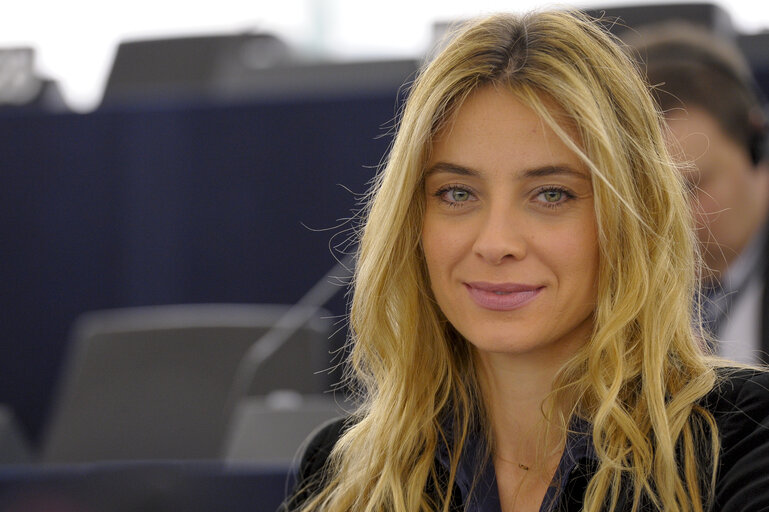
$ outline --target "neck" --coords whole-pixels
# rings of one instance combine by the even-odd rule
[[[552,389],[553,380],[561,366],[577,350],[572,346],[573,350],[565,350],[558,354],[553,353],[520,355],[478,353],[481,388],[489,415],[494,443],[493,451],[495,458],[533,468],[550,459],[553,452],[559,455],[564,433],[559,429],[548,430],[543,411],[549,404],[545,403]],[[556,405],[552,412],[566,408]],[[546,438],[542,437],[545,432],[549,434]]]

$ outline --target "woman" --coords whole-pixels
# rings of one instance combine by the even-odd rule
[[[691,320],[696,275],[694,238],[683,185],[665,149],[658,113],[629,59],[609,35],[579,14],[545,12],[521,16],[495,16],[469,24],[418,77],[410,94],[387,165],[375,183],[362,230],[351,311],[353,380],[361,386],[363,405],[351,418],[325,426],[309,443],[301,465],[297,490],[285,508],[305,511],[532,510],[758,510],[769,505],[769,407],[767,375],[755,370],[723,370],[703,353]]]

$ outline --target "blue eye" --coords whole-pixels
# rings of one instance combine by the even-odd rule
[[[536,197],[539,202],[544,206],[550,208],[559,207],[574,197],[574,195],[567,190],[562,188],[548,187],[539,190]]]
[[[452,207],[458,207],[462,206],[466,203],[474,200],[474,196],[471,191],[463,187],[455,185],[448,185],[438,190],[435,194],[441,201],[443,203]]]
[[[543,199],[549,203],[554,203],[559,202],[562,198],[565,193],[561,190],[550,190],[542,192]]]
[[[453,201],[458,202],[462,202],[467,201],[470,197],[470,193],[466,190],[455,188],[446,191],[448,197]]]

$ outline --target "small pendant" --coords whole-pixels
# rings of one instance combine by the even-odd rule
[[[523,465],[525,464],[518,463],[519,468],[523,470],[528,471],[530,469],[529,466]]]

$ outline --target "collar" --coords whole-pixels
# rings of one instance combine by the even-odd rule
[[[481,429],[476,428],[468,438],[459,460],[455,484],[461,494],[468,512],[496,512],[500,510],[500,503],[494,467]],[[555,509],[571,476],[580,464],[592,460],[598,460],[591,437],[592,425],[586,420],[575,416],[570,423],[563,452],[554,476],[541,505],[540,512],[547,512]],[[450,459],[447,445],[440,445],[437,451],[436,458],[448,473],[450,467]],[[448,443],[452,442],[451,436],[447,434]]]

